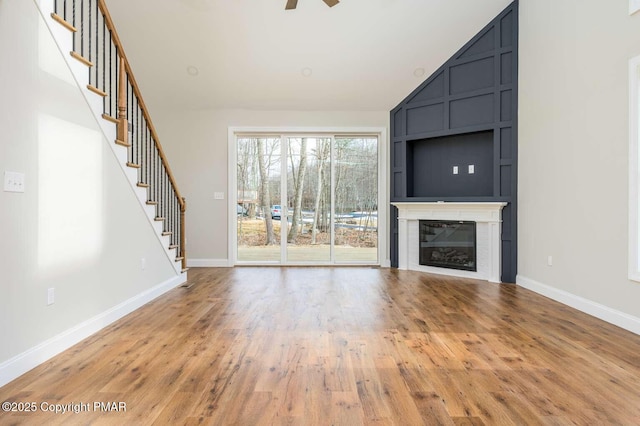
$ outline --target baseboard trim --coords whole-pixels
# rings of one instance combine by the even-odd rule
[[[516,283],[525,288],[571,307],[607,322],[632,332],[636,334],[640,335],[640,318],[622,312],[573,294],[536,281],[521,275],[516,276]]]
[[[234,266],[230,264],[228,259],[195,259],[187,258],[187,267],[229,267]]]
[[[102,313],[79,324],[55,336],[0,364],[0,387],[6,384],[83,340],[107,326],[151,301],[185,282],[187,278],[186,272],[174,277],[127,300]]]

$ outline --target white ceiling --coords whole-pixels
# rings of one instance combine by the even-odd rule
[[[145,100],[152,109],[190,109],[235,108],[293,110],[390,110],[508,5],[512,0],[343,0],[333,8],[327,7],[322,0],[299,0],[297,10],[284,11],[285,0],[106,0]],[[187,67],[196,67],[199,75],[191,76]],[[311,69],[311,76],[302,75],[305,68]],[[416,76],[418,69],[425,69],[424,75]]]

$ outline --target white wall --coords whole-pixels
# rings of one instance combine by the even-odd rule
[[[519,98],[519,222],[518,283],[640,332],[640,283],[627,280],[628,205],[628,60],[640,54],[640,15],[629,16],[627,1],[584,0],[580,1],[520,0]],[[547,266],[548,256],[553,256],[553,266]]]
[[[0,67],[0,173],[7,171],[23,172],[26,176],[26,192],[20,193],[0,192],[0,257],[2,266],[0,286],[0,385],[33,366],[36,359],[41,362],[88,330],[104,325],[115,317],[112,309],[175,278],[175,273],[132,190],[82,96],[43,22],[34,3],[30,1],[0,1]],[[55,303],[47,307],[47,288],[55,288]],[[146,269],[141,270],[141,258],[146,258]]]
[[[154,112],[154,117],[158,117],[156,126],[182,193],[187,201],[186,225],[187,229],[187,251],[189,260],[202,260],[209,264],[227,265],[228,256],[228,200],[228,127],[307,127],[322,128],[355,127],[383,127],[388,129],[389,112],[295,111],[226,110],[188,111],[174,111]],[[225,200],[214,200],[213,192],[225,192]],[[380,141],[386,149],[389,141]]]

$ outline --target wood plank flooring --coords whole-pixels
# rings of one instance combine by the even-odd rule
[[[205,268],[189,270],[190,289],[177,288],[0,389],[0,401],[38,403],[36,413],[0,413],[0,424],[73,424],[350,425],[472,425],[587,424],[640,425],[640,337],[513,285],[498,285],[480,281],[445,278],[416,272],[371,268],[242,268]],[[59,414],[42,411],[42,404],[89,403],[89,410]],[[93,402],[124,402],[126,412],[95,409]]]

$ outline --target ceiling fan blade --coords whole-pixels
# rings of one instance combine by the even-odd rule
[[[330,7],[332,7],[339,3],[339,0],[322,0]]]
[[[296,9],[298,0],[287,0],[286,6],[285,9],[286,10]]]

